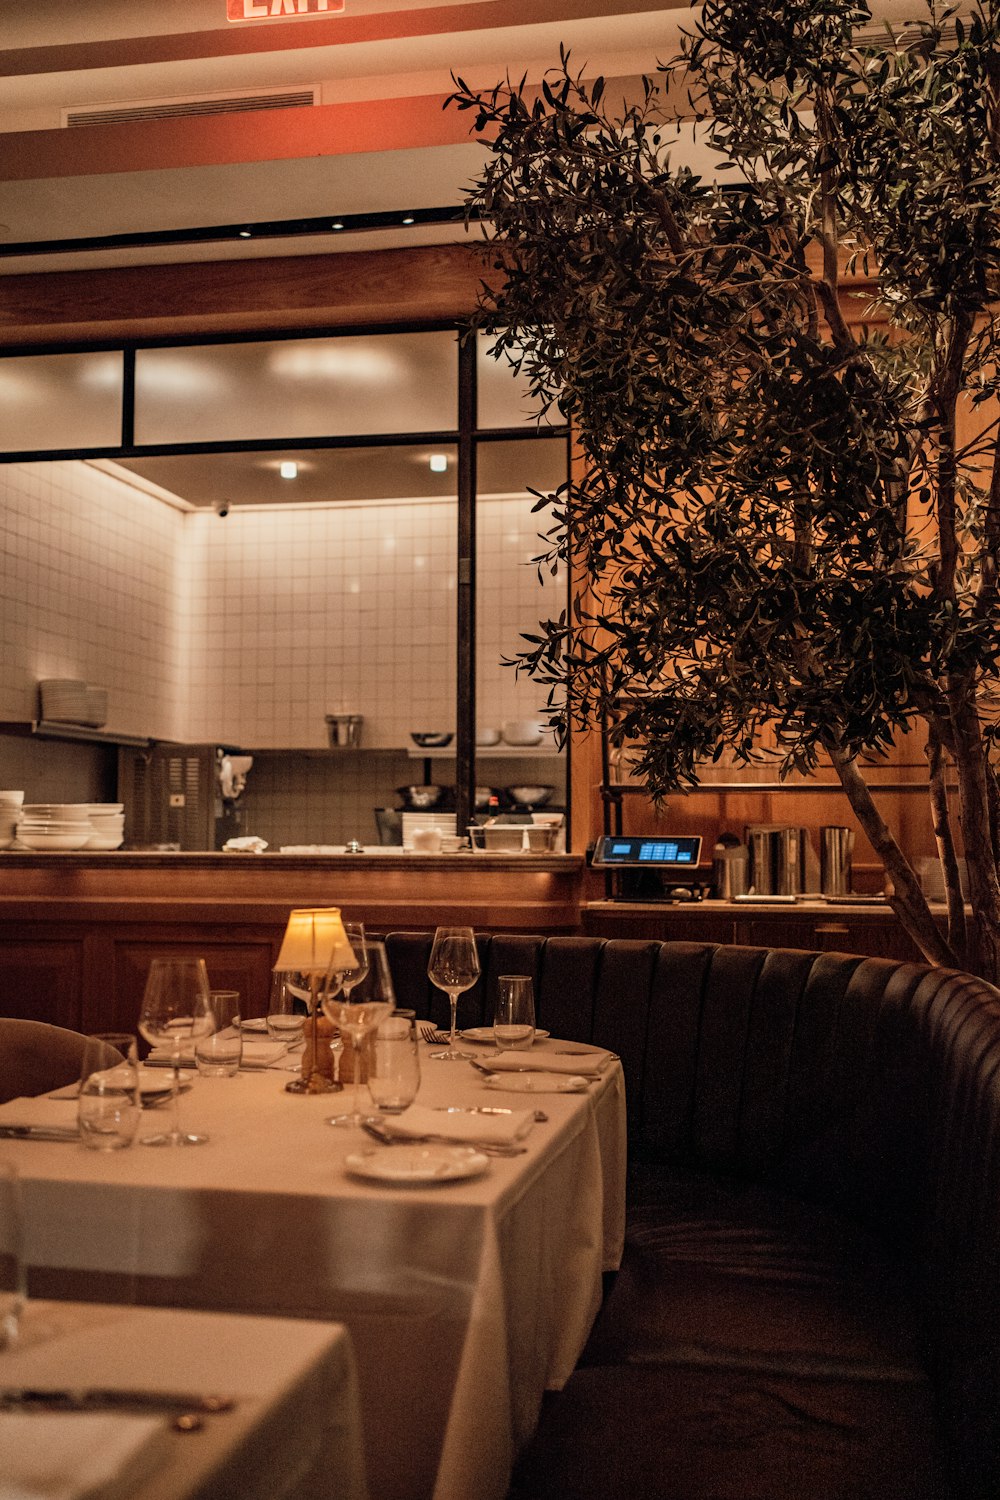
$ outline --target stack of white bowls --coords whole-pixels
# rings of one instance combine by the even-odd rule
[[[9,848],[15,839],[24,796],[24,791],[0,791],[0,848]]]
[[[22,847],[38,851],[64,852],[83,848],[95,833],[90,820],[90,804],[32,804],[23,806],[21,818],[17,828],[17,841]]]
[[[85,846],[88,850],[114,850],[120,847],[124,838],[124,803],[102,803],[90,804],[89,817],[92,834]]]

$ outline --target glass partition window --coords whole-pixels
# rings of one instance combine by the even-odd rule
[[[546,688],[504,664],[523,648],[522,632],[535,632],[538,621],[558,615],[566,603],[566,571],[539,570],[535,560],[545,548],[546,511],[532,512],[537,499],[528,489],[552,493],[566,477],[566,439],[554,438],[539,440],[482,442],[478,452],[476,665],[477,739],[477,781],[498,793],[501,810],[522,808],[525,784],[537,786],[537,806],[562,807],[565,802],[565,762],[547,731],[534,746],[515,748],[506,737],[531,740],[530,723],[545,721]]]
[[[123,355],[120,350],[0,358],[0,449],[8,453],[112,447],[121,444],[123,376]]]
[[[235,344],[137,350],[135,384],[135,440],[137,445],[452,431],[457,427],[457,333],[448,331],[273,340]]]
[[[476,351],[478,426],[482,429],[498,429],[540,425],[549,426],[558,425],[562,420],[558,411],[551,411],[545,420],[539,424],[537,413],[538,403],[531,393],[528,379],[523,373],[515,372],[505,354],[498,359],[489,352],[495,342],[492,335],[478,334]]]

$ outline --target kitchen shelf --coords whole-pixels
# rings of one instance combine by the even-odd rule
[[[704,782],[694,787],[680,788],[666,795],[672,797],[711,794],[790,793],[843,793],[841,782],[763,782],[735,781],[731,782]],[[885,782],[868,784],[868,790],[873,793],[927,792],[927,782]],[[607,782],[602,785],[601,794],[610,800],[624,795],[649,795],[646,788],[640,784]]]
[[[475,746],[475,758],[477,762],[496,759],[553,758],[564,758],[565,752],[552,745],[518,746],[504,744],[493,746]],[[406,753],[409,758],[420,759],[455,759],[456,751],[454,745],[446,747],[423,748],[406,746]]]
[[[144,748],[148,748],[155,742],[148,737],[139,736],[93,727],[53,721],[34,720],[30,721],[0,721],[0,733],[17,736],[34,737],[46,739]]]

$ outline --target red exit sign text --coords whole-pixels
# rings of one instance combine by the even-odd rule
[[[227,19],[232,22],[304,17],[340,13],[345,10],[345,0],[227,0]]]

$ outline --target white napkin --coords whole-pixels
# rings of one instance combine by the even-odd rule
[[[530,1050],[513,1050],[490,1055],[484,1059],[482,1065],[492,1071],[517,1072],[532,1071],[579,1075],[595,1077],[602,1073],[610,1059],[610,1054],[602,1050],[576,1051],[566,1054],[541,1048]]]
[[[77,1124],[77,1100],[75,1096],[70,1100],[55,1100],[45,1096],[20,1097],[0,1104],[0,1124],[11,1126],[51,1126],[75,1129]]]
[[[463,1143],[509,1143],[519,1140],[528,1133],[534,1122],[533,1110],[517,1110],[501,1115],[474,1113],[466,1110],[453,1112],[411,1104],[400,1116],[383,1117],[380,1129],[402,1140],[429,1135],[441,1136]]]
[[[244,1037],[242,1053],[241,1068],[267,1068],[284,1056],[287,1049],[284,1043],[264,1040],[256,1041]],[[172,1066],[172,1055],[169,1049],[154,1048],[146,1059],[146,1065],[159,1068]],[[187,1068],[195,1067],[194,1053],[182,1053],[180,1060],[181,1066]]]
[[[0,1473],[4,1500],[94,1500],[127,1500],[140,1480],[159,1466],[170,1441],[163,1418],[97,1413],[0,1412]]]
[[[228,839],[223,846],[223,852],[245,852],[260,853],[265,851],[268,846],[267,841],[255,836],[247,836]]]

